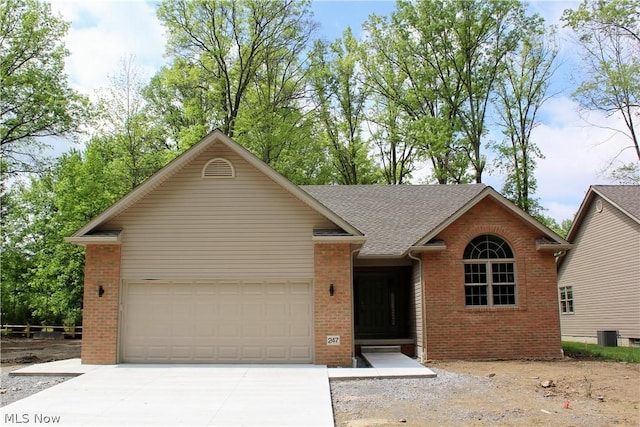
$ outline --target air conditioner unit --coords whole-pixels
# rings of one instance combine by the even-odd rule
[[[618,331],[614,330],[604,330],[602,331],[597,331],[597,342],[599,346],[610,347],[617,347],[617,343]]]

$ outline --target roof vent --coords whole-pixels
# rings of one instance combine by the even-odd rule
[[[202,178],[235,178],[235,171],[233,165],[227,160],[223,158],[215,158],[206,163],[203,169],[202,174]]]

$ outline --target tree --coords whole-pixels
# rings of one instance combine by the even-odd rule
[[[104,158],[123,163],[114,168],[114,174],[118,174],[119,180],[123,183],[127,183],[128,190],[136,187],[173,157],[174,153],[167,154],[161,131],[151,119],[147,111],[147,106],[142,94],[144,83],[133,57],[121,59],[121,67],[117,74],[111,76],[111,86],[102,91],[99,101],[99,111],[97,120],[100,124],[95,143],[101,142]]]
[[[531,133],[537,124],[536,117],[540,108],[549,97],[547,91],[552,75],[556,69],[554,62],[558,52],[545,38],[546,29],[543,22],[540,18],[531,22],[524,34],[523,39],[516,50],[507,54],[502,75],[497,81],[495,104],[499,125],[504,136],[504,141],[495,144],[498,166],[505,171],[507,175],[502,193],[527,213],[534,215],[539,213],[540,206],[533,196],[537,186],[535,171],[536,159],[544,157],[531,137]]]
[[[9,192],[3,196],[2,223],[2,249],[0,253],[3,319],[8,322],[40,322],[70,325],[80,323],[84,272],[84,250],[80,247],[64,242],[64,237],[68,236],[124,195],[128,188],[119,184],[118,174],[114,174],[114,164],[119,164],[103,157],[102,147],[91,140],[84,152],[74,150],[59,157],[51,169],[14,184]]]
[[[377,181],[375,166],[371,157],[369,143],[362,136],[365,117],[366,104],[369,99],[369,92],[359,79],[359,55],[357,41],[353,36],[351,29],[347,28],[341,37],[329,45],[319,41],[315,43],[313,54],[313,62],[311,79],[312,94],[323,137],[327,142],[332,163],[336,172],[336,182],[343,185],[369,184]]]
[[[144,97],[148,104],[147,108],[154,121],[163,131],[165,148],[179,154],[196,143],[211,130],[216,103],[208,88],[211,83],[206,80],[205,75],[182,59],[176,58],[171,65],[162,67],[158,73],[152,77],[150,82],[142,91]]]
[[[166,147],[175,147],[179,152],[191,146],[213,128],[218,128],[248,149],[258,157],[296,183],[324,183],[329,174],[322,162],[324,155],[317,139],[313,137],[313,118],[309,113],[305,91],[308,72],[306,57],[315,25],[312,21],[308,1],[291,0],[272,2],[257,0],[201,0],[192,2],[183,0],[164,0],[158,11],[159,18],[167,28],[168,36],[167,52],[173,62],[153,78],[151,84],[145,91],[146,98],[169,135]]]
[[[421,140],[419,126],[412,126],[425,112],[421,107],[415,105],[416,97],[411,95],[413,88],[409,86],[407,72],[401,65],[406,53],[401,47],[394,26],[389,24],[386,18],[373,15],[364,25],[368,36],[362,43],[361,60],[365,76],[365,86],[371,94],[371,102],[366,115],[368,130],[371,136],[371,140],[378,150],[378,156],[382,164],[384,178],[387,184],[402,184],[408,182],[418,163],[425,158],[426,141]],[[412,128],[419,133],[412,132]]]
[[[59,16],[52,15],[50,5],[36,0],[0,0],[0,152],[8,164],[9,172],[33,171],[38,169],[42,156],[42,150],[46,145],[42,138],[49,137],[66,137],[77,131],[85,115],[87,100],[70,88],[64,70],[64,59],[68,54],[62,41],[68,29],[68,25]]]
[[[158,16],[168,31],[168,53],[171,57],[182,60],[200,75],[207,86],[203,89],[216,104],[211,118],[213,127],[217,127],[230,137],[234,137],[236,132],[236,121],[243,106],[243,100],[256,76],[269,60],[289,52],[293,57],[298,54],[300,46],[306,43],[314,29],[310,16],[308,3],[291,0],[272,2],[253,0],[238,1],[230,0],[203,0],[192,2],[184,0],[165,0],[158,9]],[[288,58],[279,58],[288,63]]]
[[[395,103],[407,116],[406,128],[417,138],[419,152],[431,159],[435,177],[441,183],[467,181],[467,170],[470,165],[475,182],[481,182],[486,160],[483,150],[491,98],[505,65],[505,56],[517,47],[525,21],[524,6],[519,1],[479,0],[461,2],[434,0],[413,1],[401,0],[389,23],[383,18],[374,16],[365,24],[369,35],[367,54],[370,59],[366,68],[368,81],[377,93]]]
[[[625,149],[634,149],[640,163],[640,152],[638,123],[640,115],[640,4],[635,0],[584,0],[576,10],[566,9],[562,18],[577,35],[584,54],[583,62],[585,66],[584,79],[574,94],[574,98],[584,109],[603,112],[609,116],[618,114],[622,116],[626,126],[625,134],[632,143]],[[628,175],[629,170],[640,182],[639,164],[624,165],[615,174]]]
[[[428,36],[429,51],[437,56],[437,75],[444,95],[442,99],[449,102],[449,107],[458,117],[463,136],[463,146],[473,167],[475,182],[482,183],[482,175],[486,165],[486,158],[482,152],[483,139],[487,131],[487,113],[491,96],[504,65],[504,57],[516,48],[520,36],[521,24],[524,20],[524,6],[517,0],[502,1],[498,0],[481,0],[458,2],[430,1],[418,1],[415,12],[411,13],[411,2],[402,1],[400,7],[410,9],[405,15],[413,28],[419,28],[428,25]]]

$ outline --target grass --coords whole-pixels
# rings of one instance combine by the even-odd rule
[[[595,344],[589,344],[576,342],[562,341],[562,347],[566,356],[577,358],[595,358],[605,360],[612,360],[633,363],[640,363],[640,347],[602,347]]]

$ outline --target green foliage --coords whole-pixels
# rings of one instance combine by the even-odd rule
[[[62,41],[68,29],[68,24],[59,17],[52,14],[50,5],[36,0],[0,0],[0,153],[8,164],[9,172],[16,172],[37,170],[41,167],[43,142],[41,137],[58,136],[67,136],[75,132],[86,117],[87,100],[69,87],[66,76],[63,71],[65,58],[68,54]]]
[[[117,74],[111,77],[111,86],[103,90],[100,97],[97,119],[99,125],[93,144],[99,144],[102,156],[107,159],[116,182],[128,190],[134,189],[177,154],[166,146],[162,128],[153,121],[147,104],[143,98],[143,81],[135,65],[133,56],[122,60],[121,68]]]
[[[374,101],[379,107],[370,117],[378,127],[386,129],[388,134],[396,133],[409,150],[402,150],[401,159],[410,151],[415,158],[405,164],[427,157],[433,166],[434,177],[439,183],[481,181],[486,164],[486,156],[482,151],[487,130],[490,101],[507,64],[505,59],[520,43],[527,21],[524,5],[518,0],[501,1],[485,0],[450,2],[435,0],[409,1],[401,0],[390,20],[383,17],[371,16],[365,25],[367,36],[364,45],[363,61],[367,82],[374,94]],[[386,142],[381,151],[390,166],[397,157]],[[392,114],[379,111],[385,107],[391,108]],[[380,121],[393,119],[393,123]]]
[[[640,162],[636,163],[628,163],[618,167],[611,171],[610,176],[614,181],[620,184],[625,185],[640,185]]]
[[[502,72],[501,78],[497,80],[496,101],[496,108],[499,119],[498,123],[505,138],[500,142],[493,145],[497,155],[496,165],[505,172],[507,177],[501,192],[527,213],[535,215],[542,211],[539,203],[533,196],[537,187],[535,172],[536,159],[544,157],[538,147],[531,139],[531,133],[537,124],[536,117],[539,109],[548,98],[547,90],[552,76],[555,70],[554,62],[558,51],[544,38],[547,31],[541,18],[535,17],[530,19],[522,40],[517,49],[505,56],[506,65]],[[549,37],[553,37],[552,31]]]
[[[329,151],[330,159],[335,171],[334,182],[347,185],[376,183],[381,177],[377,171],[370,153],[370,144],[362,137],[366,104],[369,98],[369,91],[358,78],[359,58],[358,44],[349,27],[343,34],[343,38],[328,45],[319,41],[315,44],[312,56],[311,86],[313,90],[312,95],[315,105],[322,137],[325,141]]]
[[[363,27],[368,35],[361,45],[361,61],[365,78],[365,86],[371,93],[371,105],[367,113],[368,129],[371,140],[378,152],[378,158],[382,164],[384,180],[388,184],[402,184],[408,182],[418,163],[425,158],[425,147],[429,144],[418,135],[412,133],[411,129],[417,120],[430,113],[425,112],[416,104],[420,88],[415,88],[413,82],[409,83],[407,68],[403,61],[409,58],[397,32],[397,27],[388,22],[387,18],[372,15]]]
[[[117,175],[112,173],[115,164],[103,155],[100,141],[89,142],[85,153],[73,151],[59,158],[52,170],[40,176],[30,177],[27,182],[15,184],[10,191],[4,195],[2,223],[3,228],[1,261],[2,265],[2,309],[4,322],[69,324],[73,319],[79,322],[83,285],[84,249],[67,243],[63,240],[126,193],[129,188],[120,182]]]
[[[633,363],[640,363],[640,348],[636,347],[604,347],[593,344],[563,341],[562,346],[565,355],[574,358],[595,358]]]
[[[144,92],[152,115],[166,132],[165,145],[181,152],[195,143],[213,128],[218,128],[244,146],[261,159],[296,183],[328,183],[330,174],[324,161],[325,155],[321,140],[314,138],[313,117],[305,107],[305,94],[308,71],[305,59],[315,25],[312,21],[308,1],[263,2],[258,0],[224,1],[202,0],[198,1],[164,0],[158,10],[158,17],[168,31],[167,53],[172,62],[155,76]]]
[[[539,213],[533,216],[544,225],[549,228],[563,238],[566,238],[571,227],[573,223],[573,219],[566,219],[562,220],[560,224],[554,219]]]
[[[628,137],[640,163],[640,136],[638,128],[638,116],[640,112],[640,4],[635,0],[584,0],[576,10],[566,9],[562,18],[576,34],[583,49],[584,59],[583,81],[574,94],[574,98],[586,109],[604,112],[608,115],[619,114],[624,118]]]

